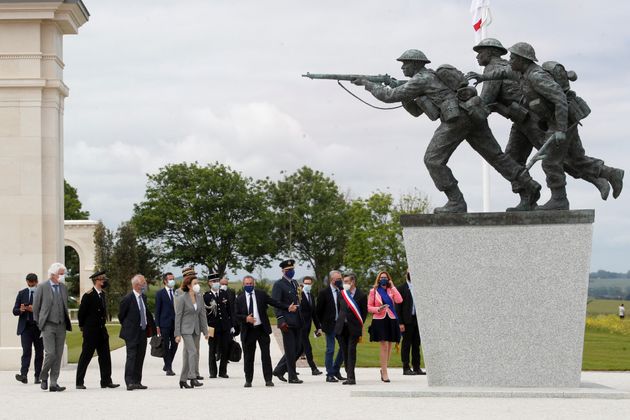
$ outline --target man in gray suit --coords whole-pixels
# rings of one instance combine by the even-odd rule
[[[53,263],[48,270],[49,279],[39,285],[34,295],[33,308],[34,319],[42,333],[44,348],[44,361],[40,375],[41,383],[41,389],[56,393],[67,389],[58,385],[58,380],[65,342],[66,332],[72,330],[67,305],[68,295],[64,280],[66,268],[62,263]],[[50,375],[50,386],[47,385]]]

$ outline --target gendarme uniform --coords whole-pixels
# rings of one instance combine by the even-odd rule
[[[536,202],[540,187],[530,176],[523,166],[518,164],[509,156],[503,152],[488,126],[486,115],[476,118],[466,110],[464,102],[458,99],[458,88],[448,87],[435,71],[423,67],[405,83],[395,88],[366,82],[364,87],[376,98],[387,103],[401,102],[407,111],[416,116],[424,113],[432,119],[440,118],[440,124],[429,143],[424,156],[424,162],[437,188],[445,193],[449,200],[446,206],[436,209],[436,212],[463,212],[467,210],[465,201],[457,186],[458,182],[447,164],[451,155],[464,139],[492,166],[507,180],[517,182],[532,194],[532,204]],[[419,50],[408,50],[398,60],[403,62],[412,61],[430,62]],[[467,85],[462,73],[448,65],[443,65],[437,71],[444,67],[452,73],[461,73],[462,87]],[[472,89],[475,97],[477,92]]]
[[[513,121],[508,143],[505,150],[518,164],[525,165],[533,147],[540,149],[549,136],[540,126],[538,116],[531,113],[526,105],[519,77],[519,81],[509,79],[491,80],[484,81],[480,96],[485,104],[493,104],[492,108],[505,117]],[[602,160],[586,156],[576,129],[575,136],[570,137],[569,150],[562,164],[563,170],[575,178],[583,179],[595,185],[601,193],[603,199],[607,198],[610,188],[608,179],[600,177],[612,173],[605,166]],[[497,73],[512,72],[509,63],[498,56],[493,56],[484,69],[484,76],[488,78]],[[495,48],[502,56],[508,52],[497,39],[488,38],[483,40],[472,49],[478,52],[484,48]],[[526,192],[521,189],[517,183],[513,183],[513,191],[521,194],[521,204],[509,210],[527,210],[527,199]]]
[[[219,290],[206,292],[203,297],[206,309],[207,319],[208,326],[214,328],[214,336],[208,338],[209,350],[209,370],[210,378],[220,377],[227,378],[227,367],[229,360],[229,352],[232,339],[231,330],[233,326],[232,313],[228,291]],[[217,273],[211,273],[207,279],[218,284],[220,277]],[[217,358],[219,361],[219,366],[217,371]]]
[[[82,351],[78,362],[76,378],[76,385],[81,388],[84,384],[84,380],[87,368],[96,350],[98,357],[98,361],[100,372],[100,383],[102,388],[119,386],[112,384],[111,373],[111,361],[109,341],[109,336],[106,328],[107,316],[107,305],[105,292],[101,289],[100,293],[96,288],[92,288],[84,294],[81,300],[78,312],[78,321],[83,337]],[[91,279],[95,279],[106,274],[103,270],[90,276]]]

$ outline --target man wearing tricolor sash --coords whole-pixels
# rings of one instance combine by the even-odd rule
[[[355,375],[356,353],[357,345],[363,333],[363,325],[367,315],[367,295],[356,287],[356,276],[352,273],[346,273],[343,279],[343,290],[341,294],[341,298],[338,303],[339,307],[339,315],[335,325],[335,333],[342,348],[344,363],[347,375],[347,379],[341,383],[347,385],[356,385]]]

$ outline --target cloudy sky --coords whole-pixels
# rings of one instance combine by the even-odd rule
[[[249,176],[279,178],[281,169],[291,171],[305,165],[324,171],[355,198],[379,190],[399,194],[418,189],[429,196],[433,206],[443,205],[444,197],[434,187],[421,158],[437,124],[424,117],[414,118],[402,110],[380,111],[365,106],[340,89],[334,81],[312,81],[299,76],[305,72],[387,74],[402,78],[397,57],[409,47],[423,50],[435,66],[448,62],[465,71],[476,69],[469,0],[309,1],[287,0],[188,0],[179,2],[160,0],[84,0],[92,16],[77,36],[67,36],[64,43],[65,79],[71,90],[65,109],[65,178],[77,188],[85,209],[112,228],[131,217],[133,204],[143,199],[147,176],[166,164],[187,161],[225,163]],[[602,4],[591,1],[522,1],[492,0],[493,21],[487,35],[499,38],[506,47],[521,40],[533,43],[540,61],[557,60],[580,75],[573,87],[593,109],[580,131],[588,155],[600,157],[613,166],[630,169],[630,145],[626,128],[630,112],[630,55],[629,2],[613,0]],[[592,208],[596,209],[592,269],[630,270],[629,190],[616,200],[602,201],[592,185],[569,178],[568,191],[572,209]],[[470,211],[482,211],[481,159],[464,143],[453,156],[450,164],[468,201]],[[491,211],[501,211],[517,202],[508,182],[493,172],[491,176]],[[507,143],[509,124],[493,116],[490,123],[502,147]],[[544,176],[539,166],[531,174],[544,184]],[[358,94],[374,103],[361,88],[351,87]],[[546,189],[541,202],[549,197]]]

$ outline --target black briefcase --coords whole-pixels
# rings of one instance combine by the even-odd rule
[[[233,340],[232,339],[230,347],[229,360],[231,362],[238,362],[241,360],[242,354],[242,349],[239,343]]]
[[[164,347],[163,338],[164,337],[155,335],[151,337],[150,343],[151,351],[151,356],[162,358],[164,355]]]

